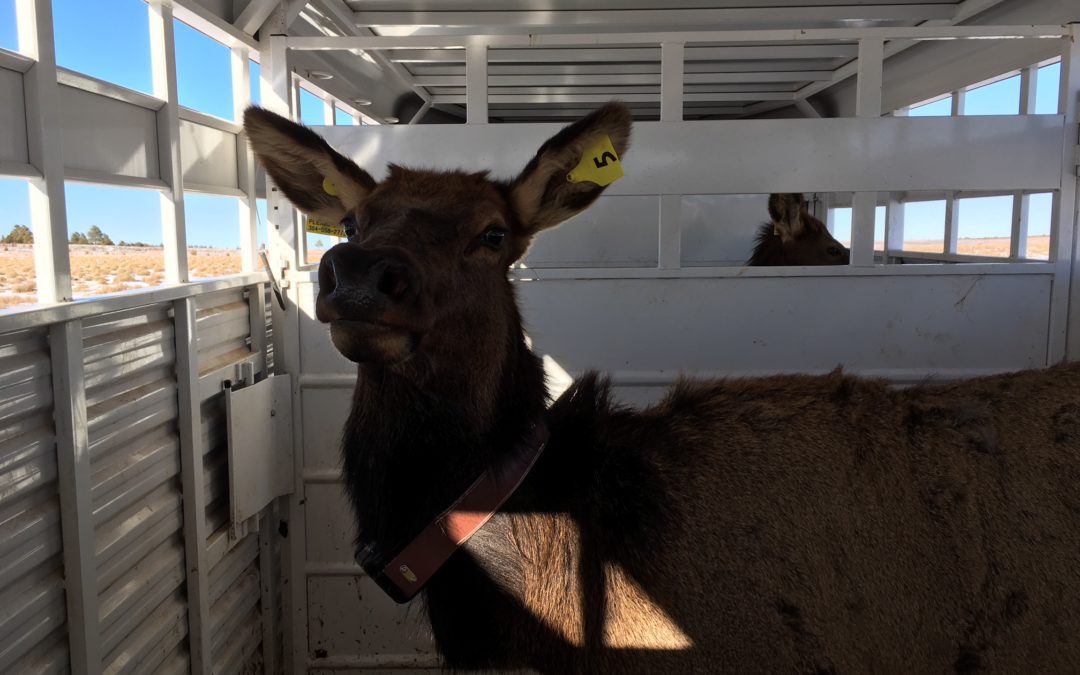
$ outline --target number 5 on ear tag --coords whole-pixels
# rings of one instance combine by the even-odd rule
[[[608,136],[604,134],[586,147],[581,160],[567,175],[567,181],[574,183],[586,181],[594,183],[600,186],[607,186],[625,175],[619,158]]]

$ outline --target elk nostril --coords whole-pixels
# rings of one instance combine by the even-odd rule
[[[395,301],[401,300],[409,291],[411,286],[407,269],[397,264],[387,262],[379,272],[376,288],[380,293]]]

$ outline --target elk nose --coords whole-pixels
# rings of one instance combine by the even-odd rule
[[[319,290],[316,306],[317,318],[325,322],[341,319],[371,320],[392,307],[409,303],[417,297],[419,288],[418,276],[406,254],[395,249],[365,249],[353,243],[343,243],[332,248],[323,255],[319,270]]]

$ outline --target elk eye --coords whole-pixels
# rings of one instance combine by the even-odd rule
[[[481,243],[493,250],[498,250],[504,242],[507,231],[501,228],[493,226],[488,228],[481,236]]]
[[[340,225],[343,227],[345,236],[347,239],[351,239],[357,234],[357,225],[355,217],[353,214],[349,214],[340,221]]]
[[[838,256],[842,253],[839,248],[835,246],[828,246],[827,253],[832,256]]]

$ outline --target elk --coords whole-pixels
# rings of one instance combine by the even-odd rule
[[[307,128],[255,107],[244,115],[249,141],[274,182],[299,209],[323,221],[341,222],[349,239],[326,252],[318,270],[317,318],[328,325],[334,347],[357,364],[358,378],[342,441],[343,475],[356,518],[358,561],[398,601],[421,597],[440,656],[449,669],[531,668],[546,673],[1068,672],[1080,659],[1080,364],[904,389],[843,374],[678,382],[660,403],[638,411],[613,403],[609,381],[593,373],[579,378],[557,401],[549,402],[541,362],[527,344],[509,270],[536,235],[590,206],[604,189],[591,181],[569,182],[566,176],[601,136],[622,156],[629,146],[631,114],[613,102],[555,133],[512,180],[496,180],[484,174],[391,167],[378,181]]]
[[[821,221],[808,212],[804,195],[796,193],[782,193],[769,195],[768,210],[771,221],[761,225],[757,234],[753,251],[746,265],[751,266],[788,266],[849,265],[850,255],[848,249],[835,239]]]

